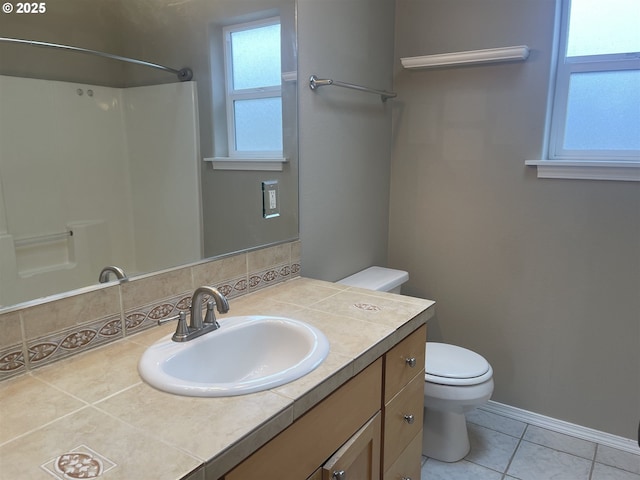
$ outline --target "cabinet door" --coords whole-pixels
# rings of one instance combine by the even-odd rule
[[[379,412],[347,441],[322,467],[322,480],[378,480],[380,476],[380,448],[381,426],[381,414]]]

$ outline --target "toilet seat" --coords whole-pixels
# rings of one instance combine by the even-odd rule
[[[482,356],[470,350],[455,345],[433,342],[426,342],[425,371],[425,381],[443,385],[459,386],[480,384],[490,379],[493,373],[491,366]]]

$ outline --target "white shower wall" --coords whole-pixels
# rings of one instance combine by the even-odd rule
[[[199,232],[200,220],[195,92],[194,83],[121,89],[63,82],[0,76],[0,306],[96,283],[101,267],[115,263],[130,273],[159,269],[199,258],[202,242],[177,242],[168,237],[160,249],[150,241],[172,227],[170,218],[163,221],[163,211],[175,218],[175,209],[185,208],[184,222]],[[54,242],[37,243],[28,247],[15,247],[15,239],[41,236],[73,229],[74,236]],[[160,224],[152,224],[151,219],[160,220]],[[166,174],[167,166],[174,169]]]
[[[143,272],[157,270],[160,262],[167,266],[179,265],[201,258],[202,254],[201,201],[198,162],[199,154],[198,145],[197,104],[195,82],[129,88],[124,90],[125,117],[131,184],[135,260],[138,270]]]

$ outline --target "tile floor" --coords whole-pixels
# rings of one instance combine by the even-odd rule
[[[478,408],[467,416],[471,448],[470,453],[461,461],[454,463],[446,463],[424,457],[421,480],[551,480],[640,480],[640,456],[552,431],[482,410]]]

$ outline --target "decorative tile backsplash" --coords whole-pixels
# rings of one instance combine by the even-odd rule
[[[242,253],[146,276],[103,289],[29,306],[0,315],[0,381],[53,362],[157,325],[158,321],[175,315],[182,310],[188,310],[192,293],[196,287],[203,285],[214,286],[231,299],[298,276],[300,271],[300,245],[298,240],[249,252]]]
[[[28,341],[26,345],[29,365],[31,369],[67,357],[94,347],[108,343],[113,340],[122,338],[122,323],[120,315],[103,318],[95,322],[80,325],[39,338]]]
[[[125,336],[131,334],[156,326],[158,321],[167,319],[169,317],[175,316],[181,311],[185,311],[189,310],[191,297],[188,295],[182,295],[169,299],[163,299],[153,303],[135,308],[124,313],[125,332]]]
[[[3,351],[0,351],[0,378],[7,378],[26,371],[26,364],[21,343],[10,347]]]

